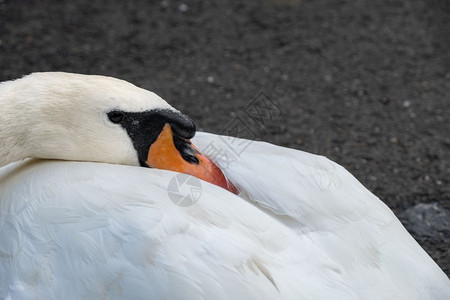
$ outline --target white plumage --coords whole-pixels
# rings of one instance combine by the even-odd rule
[[[100,163],[30,160],[14,163],[0,169],[0,299],[97,299],[101,298],[122,299],[450,299],[450,280],[409,234],[385,204],[367,190],[345,169],[323,157],[259,142],[251,142],[245,150],[237,156],[231,139],[199,132],[193,141],[201,151],[212,145],[223,155],[215,158],[218,165],[241,190],[239,197],[208,182],[201,182],[202,191],[199,201],[188,207],[177,206],[169,199],[168,184],[177,172]]]

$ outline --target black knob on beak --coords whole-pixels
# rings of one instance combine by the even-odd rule
[[[184,160],[192,164],[199,164],[199,159],[195,156],[199,154],[199,153],[196,149],[192,147],[191,143],[186,140],[193,138],[196,132],[196,126],[191,118],[179,112],[175,111],[170,111],[166,110],[161,112],[165,118],[167,123],[170,124],[173,134],[173,141],[176,148],[180,153]]]
[[[156,113],[160,114],[161,118],[167,122],[171,127],[174,133],[180,137],[184,139],[189,139],[193,138],[196,132],[196,126],[193,120],[189,116],[185,115],[180,112],[172,110],[160,110]]]
[[[169,123],[174,133],[178,135],[180,137],[185,139],[189,139],[193,138],[196,132],[196,126],[193,120],[191,119],[187,116],[180,113],[180,116]]]

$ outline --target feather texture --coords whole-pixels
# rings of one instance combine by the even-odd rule
[[[450,299],[450,283],[447,277],[404,228],[391,211],[342,167],[323,157],[259,142],[252,142],[241,154],[227,138],[200,132],[193,141],[202,150],[219,149],[221,155],[210,155],[241,191],[239,197],[202,180],[200,198],[193,206],[179,207],[170,200],[167,184],[178,174],[168,171],[97,163],[30,160],[11,164],[0,169],[0,299],[97,299],[101,298],[120,299]]]

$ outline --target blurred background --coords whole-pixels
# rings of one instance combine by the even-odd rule
[[[201,130],[222,134],[232,120],[240,118],[254,134],[253,138],[326,156],[344,166],[393,210],[414,236],[449,276],[450,268],[450,0],[326,0],[179,1],[169,0],[104,1],[92,0],[63,1],[53,0],[0,0],[0,80],[10,80],[35,71],[62,71],[113,76],[127,80],[157,93],[174,106],[193,118]],[[281,116],[263,124],[255,124],[243,110],[262,93],[276,106]]]

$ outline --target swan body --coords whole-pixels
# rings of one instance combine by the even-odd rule
[[[217,149],[214,160],[230,180],[238,186],[241,194],[237,195],[202,180],[198,201],[187,207],[176,205],[171,197],[170,182],[180,174],[171,171],[97,162],[89,162],[28,159],[10,164],[0,169],[0,299],[7,299],[96,299],[100,298],[123,299],[450,299],[450,281],[444,273],[408,233],[387,206],[365,188],[345,169],[323,157],[259,142],[250,142],[245,150],[238,154],[236,147],[242,140],[199,132],[193,140],[202,153]],[[126,154],[136,166],[138,161],[131,159],[132,147],[128,143]],[[126,141],[129,136],[111,133]],[[167,105],[158,100],[150,105]]]

